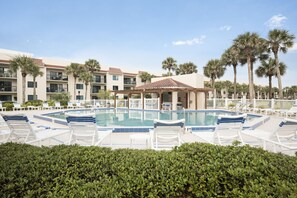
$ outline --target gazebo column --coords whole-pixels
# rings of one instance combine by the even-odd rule
[[[162,110],[162,101],[163,103],[162,98],[162,91],[160,91],[158,92],[159,98],[159,109]]]
[[[204,106],[206,110],[207,108],[207,92],[204,92],[205,99],[205,103]]]
[[[178,92],[172,92],[172,110],[177,110],[178,95]]]
[[[118,107],[117,106],[116,99],[117,92],[115,92],[114,95],[114,108]]]
[[[197,92],[195,92],[195,110],[199,109],[198,108],[198,104],[197,100],[198,96],[197,98]]]
[[[130,101],[129,103],[131,95],[129,92],[127,100],[127,107],[129,110],[130,106]]]
[[[141,92],[141,96],[142,106],[143,111],[144,109],[144,92]]]

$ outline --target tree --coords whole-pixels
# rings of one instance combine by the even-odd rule
[[[150,82],[152,77],[154,76],[152,75],[147,72],[142,72],[139,74],[139,78],[140,78],[142,82],[148,82],[149,81]]]
[[[93,81],[93,76],[89,71],[85,71],[81,73],[79,77],[79,80],[83,82],[84,83],[86,88],[85,95],[85,100],[87,99],[87,95],[88,85],[91,84],[89,83]]]
[[[176,75],[180,75],[187,74],[197,73],[197,67],[194,63],[190,62],[187,63],[181,64],[180,64],[178,68],[176,70]]]
[[[281,75],[279,60],[278,56],[278,52],[282,52],[285,53],[289,50],[287,49],[293,47],[295,36],[292,34],[288,34],[290,33],[286,30],[275,29],[270,31],[269,30],[268,36],[269,50],[271,50],[273,52],[275,60],[276,66],[276,73],[278,81],[278,85],[279,91],[278,89],[279,94],[279,98],[283,98],[282,86]]]
[[[104,90],[99,90],[98,94],[98,98],[101,99],[110,99],[111,97],[110,91],[106,90],[108,91]]]
[[[97,60],[93,59],[88,59],[90,60],[85,61],[85,66],[88,70],[89,71],[93,73],[95,71],[99,71],[101,68],[100,64]]]
[[[72,74],[74,78],[74,95],[73,95],[76,100],[76,83],[77,79],[80,75],[80,74],[84,72],[84,69],[82,65],[77,63],[71,63],[70,65],[66,67],[66,74],[68,75]]]
[[[277,68],[276,64],[276,60],[271,58],[269,58],[268,62],[267,62],[263,60],[261,61],[261,65],[259,66],[255,72],[258,77],[268,77],[269,81],[269,97],[271,100],[272,96],[272,78],[273,76],[277,76],[277,73],[276,68]],[[283,62],[279,63],[279,68],[281,76],[282,75],[284,75],[286,71],[286,66]]]
[[[267,49],[267,43],[265,39],[261,38],[260,38],[258,34],[248,32],[246,33],[238,36],[234,41],[233,45],[240,50],[239,51],[241,64],[243,64],[247,63],[248,67],[248,71],[249,89],[249,96],[251,104],[253,99],[255,98],[254,90],[253,69],[253,64],[257,59],[261,59],[261,60],[267,57],[264,53]]]
[[[210,78],[211,80],[211,84],[213,90],[215,87],[215,79],[218,79],[224,75],[225,69],[222,65],[220,60],[216,59],[210,59],[212,60],[208,61],[207,65],[203,67],[204,73],[204,75]]]
[[[237,66],[240,61],[240,58],[239,49],[235,46],[234,45],[225,51],[221,57],[222,64],[226,66],[233,66],[234,78],[233,84],[234,90],[234,97],[236,100],[237,96],[237,92],[236,88],[237,82]]]
[[[33,76],[33,100],[37,100],[36,89],[36,77],[39,76],[43,76],[44,73],[42,71],[41,72],[39,67],[38,65],[34,65],[34,67],[33,65],[30,72],[29,70],[29,74]]]
[[[171,57],[169,57],[162,62],[162,67],[164,70],[168,70],[169,73],[167,73],[171,76],[172,75],[171,71],[175,71],[177,66],[176,61],[177,60],[175,60]]]
[[[25,99],[26,97],[25,93],[26,87],[26,77],[33,69],[34,68],[38,67],[32,58],[24,55],[22,56],[15,56],[11,61],[9,65],[9,72],[12,73],[16,73],[19,69],[21,70],[22,80],[22,103],[25,103]]]

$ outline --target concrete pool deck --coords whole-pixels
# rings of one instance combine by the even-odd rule
[[[114,149],[123,148],[128,148],[143,149],[147,148],[145,140],[141,140],[134,142],[130,147],[130,135],[135,134],[145,134],[143,133],[136,133],[131,132],[127,133],[112,133],[111,136],[103,140],[102,146],[110,147]],[[59,110],[33,110],[27,111],[29,110],[19,111],[12,111],[2,112],[2,114],[10,115],[21,114],[28,116],[29,120],[40,126],[47,126],[52,128],[63,129],[68,129],[68,127],[62,124],[51,122],[44,120],[39,119],[34,117],[36,115],[46,114],[48,113],[59,112],[62,110],[58,109]],[[267,120],[263,121],[263,124],[256,127],[266,133],[273,133],[278,126],[278,124],[284,119],[273,115]],[[182,142],[186,143],[199,142],[207,142],[206,140],[194,134],[200,132],[187,132],[181,135]],[[212,132],[202,132],[205,133],[209,133],[210,136]]]

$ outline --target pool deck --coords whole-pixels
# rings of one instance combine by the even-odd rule
[[[130,146],[130,135],[135,134],[145,134],[143,133],[136,133],[130,132],[128,133],[112,133],[111,136],[103,140],[102,146],[110,147],[114,149],[123,148],[128,148],[143,149],[147,148],[145,140],[138,140]],[[39,115],[49,113],[62,111],[60,109],[58,110],[43,110],[17,111],[13,111],[1,112],[4,114],[8,115],[23,114],[28,116],[29,120],[40,126],[48,126],[52,128],[63,129],[68,129],[68,127],[64,125],[39,119],[34,117],[34,115]],[[269,119],[261,125],[256,128],[266,133],[270,134],[274,132],[278,125],[284,118],[277,117],[272,115]],[[202,138],[195,134],[200,133],[200,132],[187,132],[181,135],[182,142],[186,143],[199,142],[207,142],[206,138]],[[204,133],[208,133],[209,136],[211,136],[213,132],[202,132]]]

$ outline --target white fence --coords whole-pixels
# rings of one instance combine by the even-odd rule
[[[259,108],[284,109],[289,109],[291,108],[293,104],[297,104],[297,100],[286,100],[266,99],[253,99],[251,104],[250,105],[250,106],[255,108]],[[208,99],[207,102],[207,107],[210,108],[218,109],[222,108],[227,109],[232,106],[236,106],[236,104],[240,103],[249,103],[249,101],[247,98],[245,102],[241,99],[230,99],[226,98],[224,99],[214,98],[212,99]]]
[[[114,100],[97,100],[93,99],[95,100],[79,100],[80,103],[85,106],[88,107],[109,107],[124,108],[128,108],[128,100],[120,99],[116,100],[116,104],[114,104]],[[159,110],[159,98],[155,98],[151,99],[144,99],[144,109],[155,110]],[[142,109],[142,99],[129,99],[129,108],[134,109]],[[75,104],[78,101],[71,101]]]

